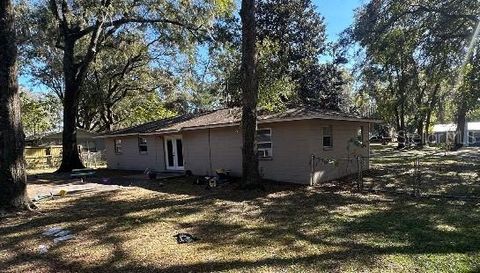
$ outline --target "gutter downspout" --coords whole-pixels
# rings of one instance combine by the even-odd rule
[[[208,132],[208,143],[209,159],[209,174],[208,174],[209,176],[212,175],[213,172],[212,167],[212,160],[211,143],[211,130],[209,127]]]

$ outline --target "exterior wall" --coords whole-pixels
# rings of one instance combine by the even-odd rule
[[[357,163],[354,154],[358,154],[364,156],[368,156],[368,145],[364,148],[356,146],[348,142],[353,138],[356,138],[357,130],[362,126],[364,127],[363,134],[363,140],[368,141],[368,123],[340,121],[314,120],[286,122],[267,125],[263,124],[260,128],[272,128],[272,160],[260,160],[260,170],[264,178],[279,181],[305,184],[309,184],[313,175],[313,182],[317,183],[330,180],[351,174],[357,172]],[[332,130],[333,144],[332,148],[323,148],[323,127],[332,126]],[[319,158],[326,159],[327,161],[334,160],[335,164],[324,164],[322,160],[315,160],[314,173],[312,174],[311,160],[312,154]],[[368,161],[366,161],[364,168],[368,168]]]
[[[369,124],[357,122],[318,120],[307,120],[265,124],[260,124],[258,128],[272,128],[272,158],[259,161],[259,167],[263,178],[277,181],[294,183],[309,184],[313,178],[314,183],[331,180],[357,172],[356,155],[368,156],[369,152],[368,140]],[[242,170],[242,159],[241,150],[242,144],[240,127],[229,127],[186,131],[182,132],[184,152],[183,150],[185,170],[190,170],[196,175],[214,174],[215,170],[220,168],[229,169],[234,176],[241,176]],[[139,154],[137,137],[122,137],[122,154],[114,154],[113,138],[106,139],[107,160],[109,168],[118,169],[143,170],[148,167],[158,170],[165,170],[165,160],[163,138],[156,136],[148,136],[148,155]],[[322,147],[323,137],[323,129],[327,126],[332,126],[333,148],[326,148]],[[367,147],[360,147],[352,144],[350,140],[356,138],[357,130],[363,125],[363,138]],[[327,161],[334,160],[335,164],[326,164],[321,160],[316,160],[313,171],[310,163],[312,154]],[[368,161],[364,162],[363,168],[368,168]]]
[[[221,168],[230,170],[232,175],[237,176],[241,176],[242,161],[241,148],[241,133],[239,127],[226,127],[219,128],[189,131],[183,132],[185,167],[187,169],[198,175],[214,174],[215,170]]]
[[[147,140],[148,150],[147,154],[140,154],[138,147],[138,136],[127,136],[129,137],[105,138],[107,166],[111,169],[132,170],[144,170],[147,168],[154,169],[160,171],[165,170],[165,159],[163,142],[163,138],[156,136],[144,136]],[[114,139],[122,139],[122,152],[119,154],[115,153],[114,148]]]
[[[276,123],[259,125],[259,128],[272,128],[272,158],[260,161],[259,166],[262,178],[285,182],[309,184],[311,180],[312,171],[310,163],[312,154],[327,159],[338,159],[336,164],[327,164],[317,163],[313,175],[315,183],[330,180],[356,172],[357,164],[354,154],[358,154],[364,156],[368,156],[368,147],[359,147],[349,144],[349,140],[356,137],[357,131],[363,125],[364,141],[368,140],[368,123],[339,121],[308,120]],[[185,168],[192,171],[195,175],[213,174],[217,168],[231,169],[232,175],[241,176],[241,142],[241,133],[239,127],[227,127],[183,132],[183,137],[185,148]],[[323,137],[323,127],[332,125],[333,147],[325,150],[322,145]],[[367,160],[363,167],[368,168]]]
[[[191,170],[193,174],[198,175],[211,175],[211,169],[209,157],[209,134],[208,130],[199,130],[195,131],[184,132],[182,136],[184,148],[184,161],[186,170]]]

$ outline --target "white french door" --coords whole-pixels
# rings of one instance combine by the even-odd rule
[[[184,170],[183,146],[182,138],[181,136],[169,136],[165,137],[165,149],[166,165],[166,169],[169,170]]]

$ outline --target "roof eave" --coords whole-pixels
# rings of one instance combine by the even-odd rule
[[[158,131],[146,133],[138,133],[118,134],[98,136],[94,138],[109,138],[129,136],[138,136],[161,135],[180,132],[185,131],[191,131],[205,129],[210,129],[228,127],[239,126],[241,122],[229,122],[227,123],[221,123],[209,125],[194,126],[186,127],[176,130],[172,130]],[[309,120],[319,119],[324,120],[347,121],[354,122],[377,123],[383,123],[383,121],[374,119],[352,118],[343,117],[325,116],[314,116],[310,117],[284,118],[266,119],[258,121],[258,124],[263,124],[294,121]]]

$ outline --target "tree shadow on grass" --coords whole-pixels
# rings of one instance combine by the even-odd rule
[[[23,264],[30,264],[51,272],[176,272],[249,271],[267,267],[275,271],[293,266],[313,271],[342,271],[347,263],[365,269],[381,266],[377,258],[383,255],[406,255],[476,253],[480,250],[480,217],[477,204],[465,202],[448,202],[441,200],[417,200],[400,197],[353,194],[342,192],[323,192],[318,189],[273,190],[256,196],[235,191],[236,197],[231,199],[232,191],[222,188],[213,194],[192,190],[185,181],[163,187],[158,191],[145,191],[141,194],[137,194],[138,189],[119,192],[107,192],[84,196],[77,196],[59,201],[44,214],[17,222],[13,218],[7,223],[2,223],[0,249],[7,249],[13,254],[7,259],[0,260],[4,268],[15,270]],[[70,229],[79,236],[77,240],[41,255],[25,247],[25,242],[38,243],[44,228],[59,225]],[[186,230],[201,238],[200,242],[190,245],[174,245],[172,236],[178,230]],[[148,242],[165,233],[170,241],[161,241],[163,245],[150,249]],[[100,258],[89,252],[88,247],[106,249]],[[73,258],[67,252],[80,251],[86,255],[85,259]],[[161,254],[158,259],[152,258],[164,248],[170,248],[179,252]],[[144,239],[132,238],[136,232],[147,232]],[[140,249],[142,260],[132,253]],[[178,263],[166,261],[178,255]],[[208,255],[221,255],[215,259],[208,259]],[[136,243],[145,245],[135,248]],[[156,230],[152,235],[147,230]]]
[[[276,192],[287,190],[298,189],[304,187],[303,185],[281,183],[277,183],[273,181],[265,181],[263,185],[266,190],[256,190],[246,191],[240,190],[240,179],[234,178],[228,183],[219,185],[218,188],[210,188],[205,185],[196,185],[197,177],[177,177],[161,178],[154,180],[150,180],[142,171],[128,171],[100,169],[95,176],[86,178],[81,182],[79,178],[71,179],[67,174],[46,173],[34,175],[29,177],[29,184],[36,186],[59,189],[63,187],[74,186],[79,186],[87,184],[90,186],[98,185],[98,188],[113,186],[128,187],[136,187],[160,193],[181,195],[198,196],[208,196],[221,199],[240,202],[246,200],[250,200]]]
[[[377,158],[371,162],[371,169],[364,173],[365,180],[364,184],[367,189],[376,190],[383,190],[413,193],[417,189],[421,195],[433,195],[452,196],[474,198],[480,198],[480,157],[470,158],[461,155],[439,156],[424,158],[420,158],[420,165],[416,173],[414,167],[414,159],[410,158],[407,160],[400,155],[398,160]]]

